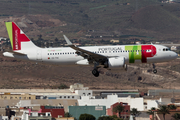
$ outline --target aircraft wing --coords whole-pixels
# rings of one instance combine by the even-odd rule
[[[86,59],[88,59],[89,63],[91,60],[98,62],[105,62],[106,61],[108,57],[106,56],[101,55],[99,54],[93,53],[93,52],[82,49],[72,44],[68,38],[64,35],[63,35],[69,47],[70,47],[75,50],[77,51],[75,52],[79,55],[80,55]]]

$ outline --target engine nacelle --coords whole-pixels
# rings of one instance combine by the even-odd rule
[[[77,60],[76,64],[81,65],[89,65],[89,61],[86,59],[78,61]]]
[[[108,61],[108,67],[110,68],[119,67],[123,67],[125,64],[125,58],[123,57],[116,57],[112,58],[109,58]]]
[[[105,67],[112,69],[111,70],[111,71],[114,70],[116,71],[123,70],[127,71],[127,65],[125,63],[125,57],[115,57],[113,58],[109,58],[107,64],[106,62]]]

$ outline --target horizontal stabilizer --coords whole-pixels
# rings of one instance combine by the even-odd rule
[[[2,54],[7,53],[8,53],[16,55],[26,56],[28,54],[20,53],[20,52],[8,51],[9,52],[5,52]]]

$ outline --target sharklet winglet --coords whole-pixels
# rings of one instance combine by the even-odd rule
[[[67,35],[63,35],[68,45],[73,45],[70,40],[65,36]]]

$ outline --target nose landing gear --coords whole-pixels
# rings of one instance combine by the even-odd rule
[[[157,73],[157,69],[154,68],[156,67],[154,63],[152,64],[153,66],[153,73],[156,74]]]

